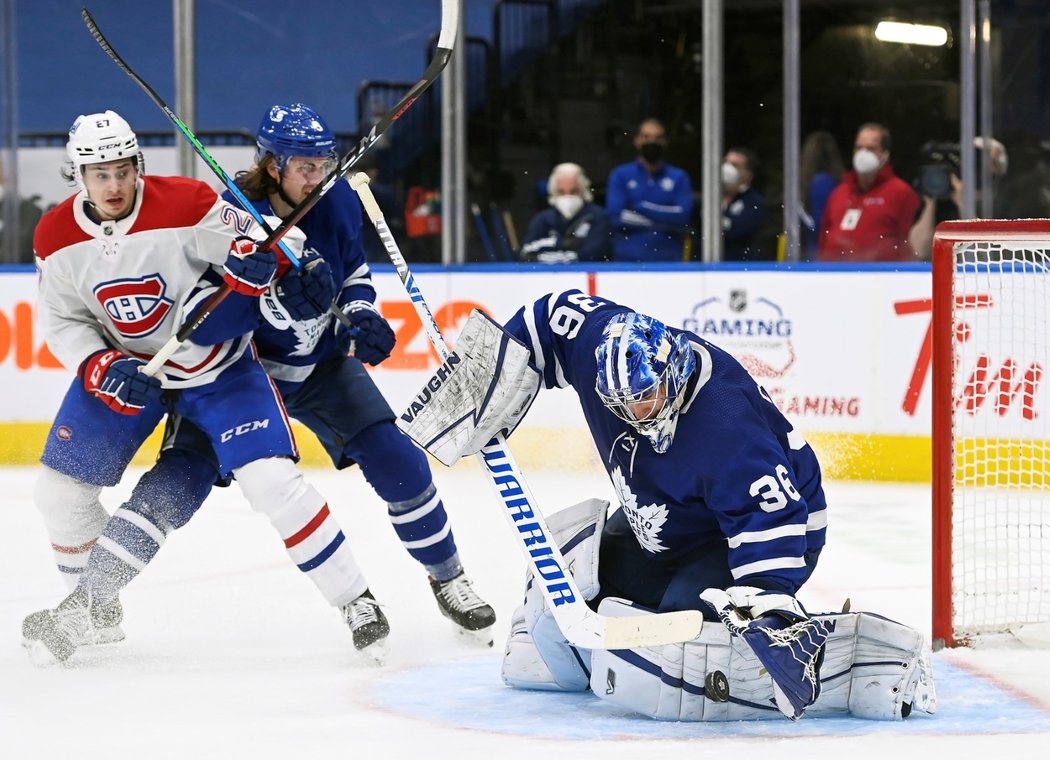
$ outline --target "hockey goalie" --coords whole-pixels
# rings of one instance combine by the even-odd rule
[[[568,643],[530,574],[526,581],[525,602],[514,615],[502,667],[503,680],[512,687],[547,690],[586,690],[621,707],[662,720],[708,721],[851,714],[861,718],[902,719],[915,709],[933,713],[935,697],[928,650],[919,632],[871,613],[809,614],[796,597],[816,566],[825,541],[827,508],[816,454],[735,358],[702,338],[610,301],[573,290],[549,295],[520,309],[503,328],[478,311],[470,317],[451,356],[400,417],[398,425],[446,466],[482,449],[498,434],[510,437],[541,388],[572,387],[619,502],[618,510],[595,498],[550,516],[548,526],[590,608],[607,617],[698,609],[705,618],[700,634],[688,642],[622,650],[586,649]]]

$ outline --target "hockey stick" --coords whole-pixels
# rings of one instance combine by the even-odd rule
[[[191,144],[194,149],[241,205],[266,232],[268,237],[259,245],[260,250],[272,250],[276,245],[296,267],[300,267],[300,261],[281,240],[289,228],[297,223],[335,183],[358,162],[363,154],[436,78],[450,59],[458,23],[458,0],[442,0],[441,28],[435,56],[423,76],[389,112],[385,114],[355,148],[347,154],[321,184],[317,185],[276,229],[272,230],[236,184],[211,156],[192,132],[144,79],[135,72],[112,47],[87,9],[81,11],[85,24],[98,44],[117,65],[140,86]],[[186,323],[157,353],[143,369],[146,374],[157,375],[164,364],[221,303],[229,294],[230,288],[223,284],[203,305],[192,320]],[[330,312],[351,331],[356,329],[345,314],[333,304]]]
[[[548,606],[565,638],[575,646],[602,649],[627,649],[640,646],[654,646],[691,640],[700,634],[704,618],[699,611],[683,611],[612,618],[597,614],[588,607],[556,544],[549,540],[550,532],[533,496],[502,435],[497,435],[477,455],[504,507],[503,511],[531,566],[535,582],[539,583]],[[369,186],[367,174],[357,173],[349,182],[358,194],[419,316],[427,336],[442,361],[449,359],[450,352],[432,314],[389,229]]]
[[[273,231],[266,221],[237,185],[207,151],[187,125],[174,113],[154,89],[123,60],[106,38],[88,10],[82,7],[81,13],[86,26],[96,41],[112,60],[134,81],[140,86],[190,143],[193,148],[236,199],[241,206],[268,235],[273,237]],[[141,371],[152,376],[157,375],[165,363],[192,334],[215,310],[232,291],[224,282],[212,296],[207,299],[193,319],[185,324],[152,358]],[[283,241],[276,239],[272,245],[260,244],[260,250],[272,250],[274,244],[295,267],[301,269],[301,261]],[[355,328],[344,313],[333,305],[331,311],[349,329]]]
[[[288,228],[296,224],[333,185],[351,170],[361,157],[382,135],[432,84],[450,60],[458,28],[459,0],[441,0],[441,18],[439,34],[433,58],[422,76],[389,111],[383,114],[356,146],[343,156],[336,168],[301,201],[262,244],[269,245],[283,237]]]

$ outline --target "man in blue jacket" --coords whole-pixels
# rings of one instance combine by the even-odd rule
[[[634,138],[634,146],[638,153],[638,159],[614,168],[609,177],[606,204],[612,227],[614,260],[632,262],[683,261],[684,241],[693,207],[692,187],[688,174],[682,169],[664,161],[668,138],[663,123],[653,117],[641,121]]]

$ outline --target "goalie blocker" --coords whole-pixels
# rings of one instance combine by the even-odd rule
[[[477,453],[499,432],[508,437],[527,412],[539,391],[541,375],[531,363],[529,350],[486,315],[475,309],[466,323],[452,352],[396,421],[398,427],[420,446],[448,467],[462,457]]]

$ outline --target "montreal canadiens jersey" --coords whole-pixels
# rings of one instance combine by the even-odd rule
[[[374,303],[376,296],[367,264],[362,235],[362,209],[359,199],[346,181],[337,181],[297,223],[297,227],[306,235],[304,250],[312,249],[322,255],[329,264],[339,292],[336,303],[340,306],[355,301]],[[315,319],[298,322],[291,322],[266,309],[264,296],[263,309],[265,318],[254,332],[255,344],[261,361],[272,378],[278,381],[284,391],[305,380],[319,361],[337,356],[341,353],[335,337],[334,318],[329,312]],[[253,201],[253,206],[264,216],[274,215],[268,199]],[[232,195],[227,191],[222,197],[232,201]]]
[[[207,184],[190,178],[143,176],[138,178],[135,204],[131,214],[122,220],[95,222],[86,212],[87,195],[83,190],[45,214],[35,230],[34,245],[39,276],[39,309],[48,347],[68,369],[75,371],[90,354],[111,347],[148,360],[176,333],[186,318],[215,290],[206,280],[221,281],[221,266],[227,257],[231,240],[238,235],[263,236],[249,215],[222,200]],[[250,344],[250,336],[240,336],[206,347],[187,340],[164,366],[163,387],[180,388],[207,384],[242,355]]]
[[[572,387],[578,394],[587,423],[624,512],[641,547],[659,562],[714,540],[728,541],[730,569],[737,583],[795,594],[807,575],[804,554],[825,544],[826,506],[819,465],[811,448],[742,366],[732,356],[691,332],[670,328],[672,333],[687,335],[696,357],[696,368],[685,390],[687,395],[670,449],[662,454],[604,406],[596,392],[597,364],[595,354],[604,326],[614,315],[632,310],[576,290],[546,296],[518,311],[505,327],[531,350],[536,367],[542,372],[545,388]]]

